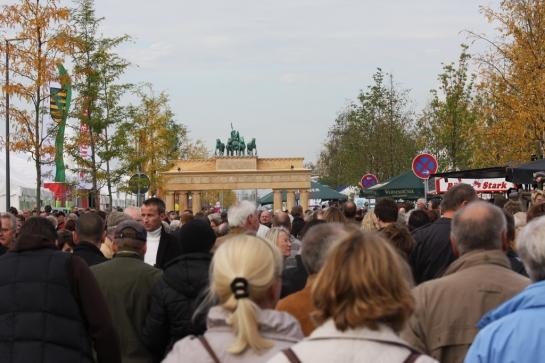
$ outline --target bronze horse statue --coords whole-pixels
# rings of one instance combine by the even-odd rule
[[[256,140],[255,138],[251,138],[253,139],[246,145],[247,151],[247,155],[250,156],[256,156],[257,154]]]
[[[216,143],[215,155],[223,156],[225,151],[225,144],[220,141],[222,140],[218,139],[217,138]]]

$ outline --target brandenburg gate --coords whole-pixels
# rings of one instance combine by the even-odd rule
[[[296,193],[299,192],[300,198],[300,204],[304,210],[308,209],[311,171],[304,167],[304,158],[259,158],[255,156],[218,156],[210,159],[192,160],[178,160],[174,162],[174,166],[168,171],[161,173],[164,180],[163,194],[165,198],[167,210],[174,210],[174,206],[178,202],[181,210],[188,209],[189,194],[192,196],[192,209],[194,213],[201,211],[201,192],[211,190],[273,189],[274,194],[274,210],[282,209],[282,192],[287,191],[287,207],[289,211],[296,203]]]

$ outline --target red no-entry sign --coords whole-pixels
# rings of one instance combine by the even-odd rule
[[[360,186],[361,185],[363,189],[366,189],[378,184],[378,178],[373,174],[366,174],[361,178],[360,182]]]
[[[436,173],[438,169],[438,163],[436,158],[430,154],[424,153],[417,156],[413,159],[412,166],[412,171],[418,178],[423,179],[429,179],[430,175]]]

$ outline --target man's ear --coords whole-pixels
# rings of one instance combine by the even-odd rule
[[[450,241],[453,252],[456,257],[460,257],[460,253],[458,249],[457,244],[455,240],[451,235],[450,237]]]

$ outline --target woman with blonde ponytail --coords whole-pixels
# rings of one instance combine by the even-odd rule
[[[262,239],[248,235],[241,235],[228,240],[219,247],[212,260],[210,282],[210,296],[220,304],[209,310],[207,321],[207,332],[201,337],[187,337],[178,342],[163,362],[169,363],[180,362],[211,362],[215,363],[244,362],[265,362],[279,351],[287,348],[303,338],[299,324],[291,315],[273,310],[279,297],[281,285],[282,257],[278,250]]]

